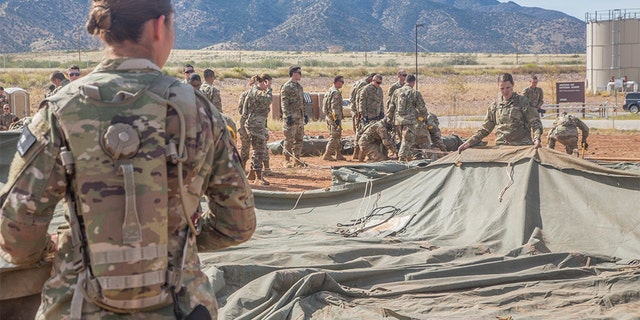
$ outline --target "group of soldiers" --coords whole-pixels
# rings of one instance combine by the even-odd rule
[[[355,83],[350,93],[350,101],[355,138],[353,159],[361,162],[365,160],[374,161],[380,161],[396,158],[401,161],[407,161],[424,156],[426,151],[437,152],[447,152],[446,147],[442,139],[438,120],[435,114],[428,112],[422,95],[415,89],[416,77],[400,69],[397,73],[398,80],[389,88],[386,102],[381,86],[383,79],[381,74],[370,74]],[[343,160],[340,143],[343,115],[341,89],[345,79],[341,76],[335,76],[333,85],[325,95],[323,103],[323,111],[329,130],[329,141],[322,159],[330,161]],[[397,139],[400,144],[398,148]]]

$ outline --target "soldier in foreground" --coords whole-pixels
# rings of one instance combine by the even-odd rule
[[[495,127],[496,131],[496,145],[514,145],[518,146],[527,145],[533,145],[536,149],[541,146],[540,139],[543,129],[537,109],[531,105],[530,101],[525,97],[513,92],[514,81],[512,75],[507,72],[499,76],[498,85],[501,96],[501,100],[493,103],[489,106],[482,126],[476,133],[458,148],[459,153],[466,149],[475,145],[492,132]],[[533,131],[533,140],[531,135]]]
[[[416,80],[415,75],[409,75],[404,86],[396,90],[390,102],[387,112],[387,118],[394,122],[398,132],[400,132],[401,144],[398,156],[400,161],[411,161],[413,156],[412,152],[412,148],[416,139],[417,124],[427,118],[428,112],[421,94],[414,87]]]
[[[306,165],[301,161],[304,133],[304,126],[308,121],[308,117],[305,113],[304,104],[304,97],[303,88],[299,83],[302,76],[302,72],[300,66],[293,66],[289,68],[290,79],[282,86],[280,94],[281,102],[281,107],[284,123],[283,128],[284,138],[283,152],[285,156],[286,167],[303,167]],[[293,157],[293,163],[291,160]]]
[[[91,35],[99,35],[106,46],[106,58],[89,74],[65,87],[57,94],[42,102],[39,110],[23,133],[14,158],[7,183],[0,194],[0,257],[16,265],[28,265],[39,261],[55,248],[53,274],[44,286],[37,319],[217,319],[217,303],[207,276],[200,269],[198,249],[213,250],[239,244],[250,239],[255,229],[254,199],[221,116],[203,96],[174,78],[163,76],[161,69],[168,57],[174,42],[173,8],[170,0],[141,0],[137,1],[93,0],[86,28]],[[58,230],[58,243],[54,244],[47,232],[55,207],[64,197],[69,205],[69,228]],[[199,215],[200,198],[206,194],[209,210],[203,216]]]
[[[325,95],[323,101],[323,110],[329,131],[329,140],[327,144],[325,152],[323,156],[323,160],[331,161],[342,160],[347,160],[342,154],[342,145],[341,141],[343,112],[342,97],[341,89],[344,83],[344,78],[339,75],[334,77],[333,85]],[[335,153],[335,159],[331,157]]]
[[[578,130],[579,128],[582,134],[581,145],[585,150],[588,148],[587,140],[589,133],[589,128],[586,124],[576,117],[563,112],[554,122],[551,130],[548,135],[548,147],[554,150],[556,141],[561,143],[565,146],[566,154],[573,154],[574,150],[578,149]]]

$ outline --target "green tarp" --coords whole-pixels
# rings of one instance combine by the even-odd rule
[[[0,184],[6,182],[8,177],[8,172],[15,153],[18,140],[22,131],[0,131]]]
[[[638,319],[640,311],[640,217],[638,208],[640,192],[640,175],[630,172],[613,170],[548,149],[535,150],[530,147],[471,148],[460,155],[454,153],[426,167],[414,167],[376,180],[303,193],[279,193],[256,191],[259,227],[251,241],[239,247],[201,255],[204,266],[216,284],[222,319],[488,319],[511,316],[515,319],[580,319],[597,318]]]
[[[511,316],[515,319],[640,319],[640,217],[638,208],[640,192],[640,175],[631,171],[615,170],[548,149],[535,150],[530,147],[471,148],[460,155],[453,153],[427,166],[398,164],[377,179],[359,179],[354,183],[336,185],[330,189],[296,193],[255,191],[258,227],[252,239],[243,245],[200,255],[203,268],[211,278],[220,308],[220,319],[490,319]],[[60,209],[50,230],[64,220]]]

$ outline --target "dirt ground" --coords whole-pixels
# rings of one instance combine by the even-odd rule
[[[351,156],[346,156],[347,161],[341,161],[331,162],[323,160],[321,156],[302,157],[309,166],[305,168],[284,168],[284,155],[270,155],[271,172],[265,179],[272,184],[265,186],[255,183],[251,186],[255,189],[285,192],[299,192],[330,187],[332,183],[331,174],[331,166],[354,165],[360,163],[351,159]],[[585,158],[593,158],[617,160],[617,161],[635,159],[640,163],[640,136],[635,132],[631,132],[607,130],[592,130],[588,138],[589,148],[585,153]],[[442,127],[443,136],[454,133],[461,137],[466,138],[475,132],[475,129],[462,129],[450,130]],[[272,132],[270,142],[284,138],[281,132]],[[495,138],[493,132],[485,141],[492,146]],[[310,136],[326,135],[326,132],[305,132]],[[343,136],[353,135],[353,131],[344,131]],[[562,144],[556,144],[556,150],[563,150]],[[546,146],[546,137],[543,137],[542,144]]]

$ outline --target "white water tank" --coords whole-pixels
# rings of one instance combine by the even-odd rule
[[[587,91],[594,92],[607,90],[607,86],[611,78],[620,79],[626,76],[629,81],[640,82],[640,9],[614,9],[606,11],[598,11],[594,13],[586,13],[585,17],[587,24],[587,71],[586,75]]]

